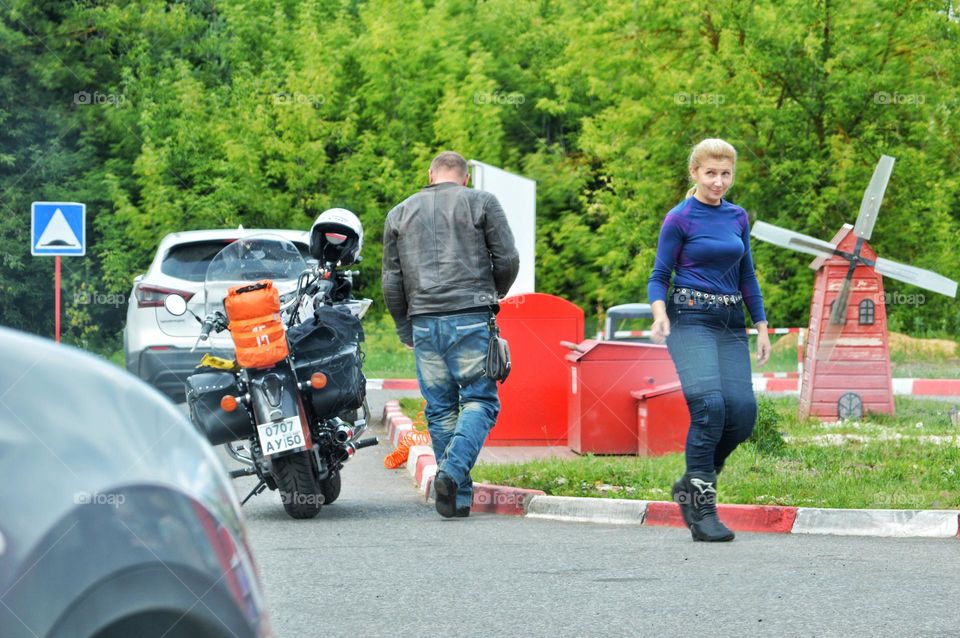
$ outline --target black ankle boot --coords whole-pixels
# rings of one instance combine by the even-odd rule
[[[717,517],[716,502],[716,472],[689,472],[682,479],[690,500],[689,510],[690,518],[689,527],[694,541],[721,542],[733,540],[735,536],[733,532],[721,523]]]
[[[690,528],[693,521],[692,517],[691,496],[690,490],[686,483],[686,474],[673,484],[672,489],[672,498],[674,502],[678,504],[682,517],[686,526]]]

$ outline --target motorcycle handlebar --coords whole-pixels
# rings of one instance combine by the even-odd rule
[[[217,333],[226,326],[225,318],[220,312],[216,312],[207,316],[203,321],[201,331],[199,338],[202,342],[208,339],[210,332],[216,329]]]
[[[208,318],[203,321],[200,336],[200,340],[205,341],[207,340],[211,331],[213,327],[212,321]]]

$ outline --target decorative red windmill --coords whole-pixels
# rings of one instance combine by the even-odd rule
[[[801,385],[799,413],[802,418],[812,415],[827,418],[859,418],[867,411],[893,413],[894,407],[885,304],[882,275],[952,297],[956,297],[957,283],[936,273],[878,257],[868,244],[894,163],[894,158],[883,155],[879,161],[863,199],[855,227],[845,224],[830,243],[759,221],[753,225],[752,235],[767,242],[817,256],[809,266],[817,271],[810,312],[809,333]]]

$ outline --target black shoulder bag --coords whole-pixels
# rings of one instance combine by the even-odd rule
[[[493,380],[503,383],[507,378],[511,370],[511,364],[509,346],[507,340],[501,337],[498,326],[496,324],[495,317],[492,315],[489,321],[490,337],[485,364],[485,376]]]

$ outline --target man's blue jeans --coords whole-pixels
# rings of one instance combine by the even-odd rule
[[[451,477],[459,486],[456,498],[456,508],[469,507],[472,503],[472,481],[470,474],[488,434],[495,423],[500,407],[496,382],[484,376],[483,371],[490,335],[488,324],[491,312],[438,316],[421,315],[412,317],[412,322],[418,382],[426,404],[425,414],[439,470]]]
[[[671,324],[667,345],[679,376],[691,419],[686,445],[687,472],[719,472],[730,453],[752,433],[756,421],[757,405],[752,386],[750,359],[742,305],[727,306],[706,302],[698,302],[692,306],[677,304],[670,298],[666,308]]]

